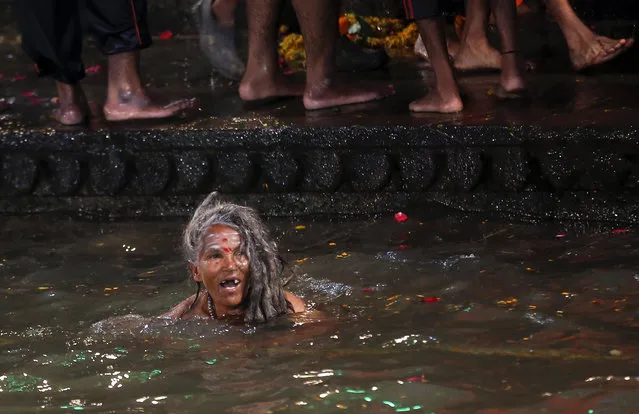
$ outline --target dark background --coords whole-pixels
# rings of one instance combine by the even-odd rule
[[[193,21],[190,14],[192,0],[149,0],[149,5],[151,32],[155,34],[167,29],[182,33],[194,33]],[[571,2],[581,17],[590,21],[615,20],[639,20],[639,1],[635,0],[575,0]],[[402,17],[402,0],[344,0],[343,4],[345,10],[353,11],[362,15],[368,15]],[[17,34],[13,16],[12,5],[16,0],[0,0],[0,23],[2,28],[0,36],[11,36]],[[536,9],[544,2],[540,0],[527,0]],[[464,0],[450,0],[458,3]]]
[[[526,0],[526,4],[533,12],[521,16],[518,26],[519,40],[524,58],[536,62],[538,70],[554,69],[556,67],[569,67],[568,55],[564,38],[557,25],[546,14],[543,0]],[[581,18],[598,34],[615,38],[628,37],[636,37],[636,23],[639,19],[639,0],[573,0],[571,3]],[[170,30],[183,39],[195,38],[197,31],[191,9],[195,0],[148,0],[150,34],[156,36],[166,30]],[[403,17],[402,0],[343,0],[343,11],[351,11],[361,15],[370,15],[386,17]],[[17,0],[0,0],[0,44],[9,47],[17,47],[19,39],[13,11],[13,6]],[[605,66],[603,70],[635,73],[639,65],[639,46],[634,48]],[[238,45],[241,56],[245,56],[247,43],[247,29],[245,23],[243,3],[238,9]],[[295,31],[296,25],[295,13],[290,5],[290,0],[284,0],[286,4],[281,16],[282,22]],[[450,0],[451,9],[463,9],[464,0]],[[492,37],[496,38],[496,33],[492,33]]]

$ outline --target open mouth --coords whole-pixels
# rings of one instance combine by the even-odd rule
[[[239,279],[233,278],[229,279],[227,279],[223,280],[220,284],[221,287],[227,289],[231,289],[236,287],[241,283]]]

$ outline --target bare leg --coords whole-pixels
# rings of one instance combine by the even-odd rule
[[[365,88],[350,86],[336,82],[335,78],[336,70],[335,54],[338,31],[338,20],[340,0],[293,0],[293,2],[303,35],[307,60],[306,84],[303,100],[305,108],[311,110],[344,105],[360,103],[380,99],[393,93],[393,89],[389,87],[379,88]]]
[[[249,32],[249,49],[247,67],[239,88],[240,97],[246,101],[254,101],[267,98],[289,96],[303,96],[304,89],[303,85],[291,84],[280,71],[277,54],[278,46],[278,32],[277,21],[279,13],[280,0],[247,0],[247,16]]]
[[[468,0],[467,7],[467,16],[461,40],[461,47],[456,56],[454,64],[458,70],[493,69],[500,69],[501,65],[501,58],[499,52],[489,44],[486,31],[489,17],[488,0]]]
[[[77,125],[85,122],[88,118],[90,114],[89,106],[82,87],[78,84],[68,84],[56,81],[56,85],[58,93],[59,107],[53,113],[53,117],[59,122],[64,125]]]
[[[184,109],[192,106],[192,101],[185,100],[172,102],[164,106],[152,102],[142,87],[138,70],[139,52],[126,52],[109,56],[107,101],[104,106],[104,114],[106,119],[110,121],[117,121],[134,119],[157,118],[164,118],[169,117]]]
[[[467,16],[460,39],[462,40],[447,38],[447,45],[450,57],[454,60],[454,68],[460,71],[468,71],[482,69],[493,69],[497,70],[501,69],[501,57],[499,52],[489,44],[487,37],[486,29],[489,22],[489,16],[493,17],[488,8],[487,0],[468,0],[467,9]],[[419,56],[428,61],[429,57],[420,35],[415,45],[415,53]],[[533,70],[535,66],[534,62],[526,61],[525,64],[527,70]]]
[[[595,65],[600,64],[612,59],[629,48],[634,44],[634,39],[613,39],[595,34],[581,21],[572,8],[568,0],[547,0],[547,6],[549,11],[560,27],[564,35],[568,45],[571,60],[574,70],[580,70]]]
[[[463,105],[448,56],[444,32],[444,18],[427,19],[418,20],[417,23],[428,53],[430,57],[436,81],[435,89],[424,97],[411,103],[409,109],[416,112],[434,112],[447,113],[458,112],[463,109]]]
[[[455,59],[457,55],[462,47],[460,40],[456,38],[452,39],[446,35],[446,40],[448,52],[451,59]],[[417,40],[414,47],[414,51],[416,55],[422,58],[427,61],[431,60],[430,59],[422,38],[420,34]]]
[[[490,0],[492,11],[495,17],[497,27],[500,35],[502,47],[501,64],[500,86],[503,91],[507,93],[525,89],[525,83],[521,75],[515,34],[516,7],[515,0]]]
[[[227,28],[231,28],[235,26],[235,11],[239,0],[212,0],[211,5],[211,9],[217,20],[221,26]]]

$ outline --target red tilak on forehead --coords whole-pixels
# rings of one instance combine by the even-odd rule
[[[223,238],[222,241],[222,242],[226,242],[229,240],[227,238]]]

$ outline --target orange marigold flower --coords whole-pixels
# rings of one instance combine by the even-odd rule
[[[342,15],[339,19],[339,29],[340,35],[346,35],[351,25],[351,24],[348,18]]]

